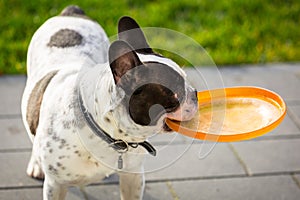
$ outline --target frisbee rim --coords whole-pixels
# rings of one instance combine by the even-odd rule
[[[271,123],[259,129],[243,133],[228,135],[230,134],[222,135],[202,132],[198,130],[196,131],[190,129],[186,127],[180,126],[180,122],[171,120],[172,119],[166,119],[166,123],[170,129],[179,133],[196,139],[213,141],[222,142],[232,142],[252,139],[263,135],[271,131],[277,127],[283,120],[286,114],[286,104],[280,95],[274,92],[264,88],[258,87],[244,86],[239,87],[233,87],[201,91],[198,92],[198,105],[202,104],[206,102],[209,103],[212,99],[231,98],[253,98],[262,100],[268,102],[277,107],[281,114],[278,118]]]

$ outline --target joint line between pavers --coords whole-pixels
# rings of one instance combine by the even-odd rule
[[[32,150],[32,148],[13,148],[11,149],[0,149],[0,154],[3,153],[20,153],[21,152],[22,153],[27,152],[31,152]]]
[[[80,186],[79,189],[82,194],[83,194],[84,200],[88,200],[88,196],[86,191],[85,190],[85,186]]]
[[[295,175],[296,174],[292,174],[291,176],[293,180],[300,190],[300,182]]]
[[[180,200],[180,199],[175,190],[173,187],[171,182],[167,181],[166,184],[169,190],[169,191],[171,194],[174,200]]]
[[[21,114],[0,114],[0,120],[5,119],[21,119],[22,118]]]
[[[251,171],[241,157],[237,151],[231,143],[228,144],[228,145],[231,150],[239,162],[242,166],[247,176],[252,176],[252,175]]]
[[[297,116],[293,113],[294,112],[289,110],[289,109],[287,109],[287,113],[288,115],[300,131],[300,121]]]
[[[295,106],[300,105],[300,100],[298,99],[288,99],[284,101],[287,103],[285,104],[288,104],[290,106]]]

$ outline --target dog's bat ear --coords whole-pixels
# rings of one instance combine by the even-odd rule
[[[120,40],[119,40],[112,43],[109,49],[109,61],[111,70],[114,77],[115,83],[118,84],[122,76],[128,71],[132,69],[137,66],[142,65],[142,63],[133,49],[127,42]]]
[[[119,20],[118,27],[118,38],[127,42],[133,47],[136,52],[146,54],[152,54],[154,53],[147,42],[147,41],[144,34],[135,20],[130,17],[126,16],[124,16]]]

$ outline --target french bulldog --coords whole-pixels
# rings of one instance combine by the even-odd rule
[[[145,184],[143,169],[143,163],[145,155],[150,154],[155,156],[157,150],[146,140],[155,133],[163,133],[171,131],[164,122],[166,118],[183,121],[191,119],[197,110],[197,95],[195,91],[186,81],[186,74],[174,61],[154,52],[146,41],[145,36],[136,21],[129,17],[122,17],[118,24],[118,39],[111,44],[106,34],[100,25],[85,15],[84,11],[77,6],[68,6],[57,16],[50,18],[37,30],[33,36],[28,49],[27,64],[27,81],[22,100],[22,116],[26,130],[33,144],[32,155],[27,168],[27,175],[39,179],[44,179],[43,192],[43,200],[50,200],[64,199],[69,186],[84,185],[99,181],[113,173],[119,173],[120,191],[121,199],[127,200],[142,199]]]

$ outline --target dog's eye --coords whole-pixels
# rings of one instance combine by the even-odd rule
[[[142,88],[138,88],[138,89],[134,91],[134,95],[140,95],[138,94],[142,93]]]
[[[178,104],[168,105],[170,106],[165,107],[165,110],[168,112],[172,112],[176,110],[179,106],[179,102]]]
[[[172,112],[176,110],[179,106],[180,104],[177,98],[174,98],[173,100],[169,102],[167,106],[165,108],[167,112]]]
[[[183,102],[184,99],[183,98],[180,94],[179,96],[178,93],[175,93],[173,97],[175,98],[173,99],[177,99],[175,100],[179,102],[179,103]]]

